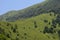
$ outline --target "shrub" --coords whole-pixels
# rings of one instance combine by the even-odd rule
[[[11,24],[7,23],[7,27],[8,26]]]
[[[55,27],[56,29],[56,25],[52,25],[54,29]]]
[[[17,24],[15,24],[15,28],[17,29]]]
[[[52,24],[53,28],[56,28],[56,24],[57,24],[55,20],[52,20]]]
[[[16,35],[19,36],[19,34]]]
[[[60,30],[58,30],[58,34],[60,38]]]
[[[14,27],[13,32],[16,33],[16,29]]]
[[[37,28],[37,25],[35,20],[34,23],[34,27]]]
[[[46,33],[54,33],[52,26],[51,28],[49,28],[46,26],[43,31],[44,35]]]
[[[4,34],[4,28],[3,30],[0,26],[0,34]]]
[[[50,29],[49,27],[49,33],[54,33],[52,26]]]
[[[11,26],[11,30],[13,30],[13,26]]]
[[[51,12],[50,15],[51,16],[52,16]]]
[[[49,28],[46,26],[43,31],[43,33],[49,33]]]
[[[24,35],[27,35],[25,32]]]
[[[5,35],[9,38],[10,38],[10,35],[9,34]]]
[[[50,26],[50,21],[49,24]]]
[[[47,23],[48,21],[49,20],[45,20],[43,21]]]

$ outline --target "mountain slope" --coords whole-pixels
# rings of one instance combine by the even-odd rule
[[[54,22],[55,23],[57,21],[52,21],[55,20],[56,20],[57,15],[53,15],[55,14],[52,12],[50,13],[48,13],[42,14],[38,16],[30,18],[23,20],[19,20],[15,22],[0,22],[0,39],[3,40],[60,40],[59,38],[60,36],[59,37],[59,32],[58,32],[60,29],[60,25],[59,27],[58,22],[57,25],[52,26]],[[45,29],[47,26],[48,29],[47,30]],[[52,31],[52,29],[53,29],[53,30]],[[49,30],[49,31],[48,32],[48,30]]]
[[[0,24],[0,40],[60,40],[60,3],[59,5],[60,1],[60,0],[47,0],[41,3],[42,4],[37,4],[33,6],[26,8],[22,10],[15,11],[15,10],[9,12],[5,14],[0,16],[0,21],[1,19]],[[13,21],[15,22],[12,22]]]
[[[8,12],[8,14],[5,14],[0,16],[0,20],[2,20],[2,21],[16,21],[16,20],[21,20],[21,19],[30,18],[30,17],[36,16],[42,14],[42,13],[47,13],[47,12],[55,12],[56,14],[57,12],[60,13],[59,9],[60,10],[60,4],[59,3],[60,3],[60,0],[47,0],[43,2],[24,9],[25,9],[19,10],[17,12],[12,11],[12,12]],[[8,16],[8,15],[12,15],[12,16]],[[14,14],[15,13],[15,14]],[[13,15],[12,14],[13,14]]]

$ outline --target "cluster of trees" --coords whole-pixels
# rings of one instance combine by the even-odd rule
[[[0,26],[0,34],[3,34],[4,32],[4,28],[3,30]]]
[[[35,20],[34,23],[34,27],[37,28],[37,24]]]
[[[60,14],[58,14],[56,20],[55,19],[56,23],[58,23],[60,26]]]
[[[50,27],[52,28],[49,28],[46,26],[43,31],[44,35],[46,33],[54,33],[54,28]]]
[[[7,38],[11,39],[11,40],[19,40],[19,32],[17,31],[18,28],[17,28],[18,27],[17,24],[16,24],[13,26],[12,24],[9,23],[6,23],[7,28],[4,27],[4,28],[2,27],[4,25],[0,24],[0,40],[7,40]],[[13,33],[16,33],[16,35],[17,35],[15,39],[12,39],[12,37],[11,37]],[[13,33],[10,32],[13,32]],[[6,31],[6,30],[8,30]],[[9,31],[7,32],[7,31]]]
[[[57,23],[59,28],[60,26],[60,14],[58,14],[55,20],[54,18],[52,21],[51,27],[50,28],[47,26],[46,25],[43,31],[44,35],[46,33],[53,33],[51,34],[55,33],[58,33],[59,39],[60,40],[60,29],[56,30],[55,30],[57,27]],[[43,22],[48,22],[46,20]],[[51,15],[51,14],[50,13],[50,15]],[[50,26],[50,23],[49,24]]]

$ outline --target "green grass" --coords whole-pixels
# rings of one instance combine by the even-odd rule
[[[51,20],[56,18],[56,15],[55,17],[53,12],[50,13],[42,14],[38,16],[30,18],[29,18],[22,20],[18,20],[15,22],[0,22],[1,26],[0,24],[0,27],[5,30],[5,32],[1,34],[0,33],[0,38],[4,38],[6,37],[6,40],[17,40],[15,39],[19,40],[17,39],[22,40],[58,40],[59,38],[58,39],[58,34],[57,33],[51,34],[52,33],[47,34],[49,33],[44,34],[43,31],[45,26],[51,27],[52,22],[53,21]],[[14,25],[17,25],[16,32],[13,32],[13,28],[12,30],[11,27],[15,28],[16,26]],[[34,21],[36,21],[37,28],[34,27]],[[46,22],[45,24],[44,20],[48,20],[47,24]],[[9,34],[10,38],[9,38],[5,35]],[[51,24],[50,25],[48,24],[50,21]],[[51,16],[49,15],[52,14]],[[58,28],[57,27],[57,29],[58,29]],[[4,35],[4,33],[5,33],[5,34]],[[18,35],[18,36],[17,37],[17,35]],[[2,40],[3,40],[4,39],[2,39]]]

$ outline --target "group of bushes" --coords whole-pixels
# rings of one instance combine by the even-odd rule
[[[49,28],[46,26],[43,31],[44,35],[46,33],[54,33],[54,29],[52,28],[53,27]]]

